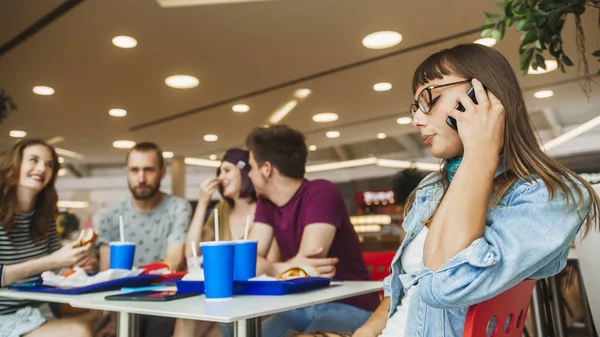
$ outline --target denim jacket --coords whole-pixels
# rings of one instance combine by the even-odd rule
[[[591,207],[591,199],[584,188],[580,186],[585,196],[582,208],[577,212],[578,195],[574,191],[575,203],[571,198],[568,210],[565,196],[559,191],[551,201],[546,186],[540,178],[532,182],[519,180],[512,185],[495,207],[488,209],[483,237],[477,239],[468,247],[454,256],[435,272],[423,265],[419,272],[408,275],[403,270],[400,258],[404,248],[416,237],[441,201],[443,190],[441,182],[421,187],[416,193],[415,201],[403,224],[406,235],[392,262],[392,273],[384,281],[384,295],[391,298],[390,317],[394,314],[406,291],[413,286],[417,286],[415,293],[411,298],[405,337],[462,336],[466,316],[469,306],[488,300],[528,278],[538,279],[555,275],[565,267],[570,243],[578,232]],[[499,166],[496,176],[504,172],[504,168]]]

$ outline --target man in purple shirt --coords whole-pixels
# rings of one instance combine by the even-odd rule
[[[249,174],[259,198],[250,238],[258,241],[257,274],[277,275],[293,266],[311,266],[325,276],[345,280],[371,280],[370,276],[363,258],[358,236],[349,220],[349,215],[342,195],[333,183],[323,180],[304,180],[307,151],[304,134],[283,125],[255,128],[247,138],[246,145],[250,151],[250,170]],[[263,322],[263,337],[281,337],[292,331],[302,332],[327,331],[354,331],[364,324],[379,304],[378,293],[374,293],[336,302],[322,304],[277,314]],[[280,263],[270,263],[265,258],[273,238],[277,239],[282,258]]]

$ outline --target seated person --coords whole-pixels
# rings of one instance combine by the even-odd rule
[[[134,265],[138,266],[159,261],[163,261],[169,264],[172,270],[180,270],[184,268],[184,249],[187,230],[191,215],[191,205],[185,200],[160,191],[161,180],[165,177],[166,169],[161,149],[154,143],[144,142],[136,144],[128,153],[126,159],[126,171],[128,186],[132,195],[120,202],[107,208],[99,218],[97,231],[100,255],[100,270],[109,269],[110,253],[109,242],[120,241],[119,216],[123,216],[125,240],[136,243]],[[140,336],[165,337],[172,335],[175,323],[173,318],[151,316],[141,316],[140,331]],[[116,335],[116,315],[112,312],[109,323],[103,327],[97,336],[102,337],[108,337]]]
[[[212,241],[215,237],[215,227],[214,214],[211,213],[206,222],[202,221],[206,218],[206,211],[214,191],[218,190],[223,200],[215,207],[219,210],[219,240],[238,240],[243,239],[248,215],[253,220],[256,206],[256,196],[253,185],[248,176],[250,170],[248,150],[230,149],[224,155],[221,165],[217,170],[217,177],[209,178],[202,183],[197,205],[192,222],[188,230],[186,245],[186,255],[188,259],[192,254],[191,244],[195,245],[196,251],[200,254],[198,244],[202,241]],[[231,324],[216,324],[209,322],[179,319],[176,323],[174,337],[190,336],[199,337],[204,336],[208,333],[211,336],[232,331]],[[278,248],[274,240],[269,253],[269,260],[275,262],[279,261]]]
[[[58,196],[54,186],[59,168],[58,157],[53,147],[39,139],[24,139],[15,144],[9,152],[3,156],[0,162],[0,198],[0,244],[2,248],[0,256],[0,277],[2,288],[14,282],[40,275],[44,271],[87,264],[87,255],[91,245],[80,247],[77,242],[61,247],[55,224]],[[70,334],[77,336],[92,336],[91,326],[82,319],[74,318],[55,319],[48,304],[35,301],[4,298],[0,298],[0,335],[16,335],[30,337],[56,336]]]
[[[566,265],[570,243],[581,229],[584,233],[598,228],[599,197],[586,181],[551,158],[540,149],[518,82],[510,64],[498,50],[477,44],[455,46],[432,55],[415,70],[413,81],[412,125],[420,131],[424,142],[433,156],[443,161],[444,169],[427,177],[407,200],[404,227],[407,233],[392,264],[392,274],[384,281],[386,298],[366,324],[356,331],[354,336],[367,337],[443,336],[462,337],[468,306],[486,301],[527,279],[545,278],[559,273]],[[449,116],[457,119],[458,133],[446,124]],[[472,85],[475,90],[476,104],[465,94]],[[464,112],[453,110],[459,101],[466,108]]]
[[[307,148],[303,134],[284,125],[255,128],[247,138],[246,144],[250,151],[250,176],[259,197],[250,239],[258,241],[257,274],[265,273],[273,277],[292,267],[312,267],[325,277],[334,277],[341,280],[371,280],[362,253],[358,237],[350,221],[345,202],[341,193],[333,183],[323,180],[308,181],[304,178],[307,155]],[[263,337],[281,337],[292,331],[302,332],[320,330],[353,331],[365,322],[380,302],[377,292],[331,303],[320,304],[273,315],[262,323]],[[271,263],[265,258],[273,239],[277,240],[283,262]]]

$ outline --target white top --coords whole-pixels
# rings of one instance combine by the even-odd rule
[[[106,301],[101,297],[74,299],[68,303],[73,307],[158,316],[228,323],[246,319],[259,317],[322,303],[330,302],[382,290],[382,282],[374,281],[344,281],[339,285],[333,285],[327,288],[301,293],[282,296],[234,296],[231,300],[214,302],[207,302],[203,295],[165,302]]]
[[[417,285],[415,285],[407,290],[405,295],[401,301],[392,317],[388,319],[386,326],[382,332],[380,337],[403,337],[405,333],[410,301],[416,289]],[[405,247],[400,258],[403,269],[407,274],[416,273],[421,267],[423,259],[423,252],[425,240],[428,232],[427,227],[424,227],[422,231]]]

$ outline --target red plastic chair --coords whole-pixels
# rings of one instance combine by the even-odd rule
[[[396,252],[368,252],[363,254],[363,258],[365,262],[373,280],[376,281],[381,281],[391,273],[389,272],[391,264]]]
[[[464,329],[463,337],[499,337],[503,336],[512,337],[522,336],[528,309],[536,280],[525,280],[512,288],[484,302],[471,306],[468,311]],[[491,331],[491,334],[487,334],[488,326],[493,324],[495,317],[495,329]]]

